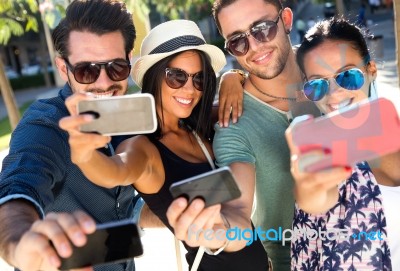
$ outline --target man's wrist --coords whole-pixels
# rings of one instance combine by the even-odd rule
[[[242,86],[243,86],[246,80],[248,75],[243,70],[237,69],[231,69],[226,72],[228,73],[235,73],[241,76],[241,78],[240,82]]]

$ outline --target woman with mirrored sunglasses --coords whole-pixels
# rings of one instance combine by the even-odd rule
[[[400,223],[397,207],[400,194],[400,177],[399,170],[400,152],[390,154],[380,158],[378,166],[377,161],[362,161],[353,168],[349,166],[337,166],[314,172],[302,172],[299,165],[310,159],[332,155],[331,150],[316,149],[300,152],[292,145],[290,127],[286,136],[291,147],[292,159],[292,171],[295,181],[296,210],[293,224],[294,230],[304,231],[331,232],[331,236],[323,235],[311,240],[304,236],[292,239],[292,270],[298,270],[305,265],[314,270],[395,270],[400,264],[400,235],[399,231]],[[297,61],[306,78],[304,93],[308,99],[313,100],[324,114],[345,108],[368,98],[374,98],[374,82],[377,72],[376,63],[370,59],[370,53],[361,29],[344,19],[335,18],[319,22],[308,31],[297,53]],[[347,234],[339,237],[338,232]],[[370,112],[375,115],[380,112]]]
[[[120,185],[133,185],[150,208],[171,231],[183,242],[187,252],[186,257],[190,270],[194,270],[221,271],[241,271],[248,267],[246,263],[252,262],[251,270],[268,271],[268,257],[260,241],[256,239],[250,246],[245,239],[229,241],[226,235],[217,237],[212,235],[205,238],[203,234],[188,235],[188,227],[192,225],[199,231],[222,230],[227,231],[229,227],[251,228],[250,216],[251,206],[248,211],[248,221],[239,220],[236,210],[240,207],[234,202],[219,204],[205,208],[203,199],[196,199],[189,204],[184,197],[174,200],[169,190],[172,183],[212,170],[214,166],[214,157],[211,145],[213,135],[211,113],[212,106],[216,92],[216,74],[226,63],[225,57],[222,51],[213,45],[206,44],[200,30],[194,22],[185,20],[174,20],[163,23],[152,29],[143,41],[140,56],[133,66],[133,78],[142,89],[142,93],[151,93],[155,98],[158,128],[154,133],[147,135],[138,135],[121,143],[116,151],[117,155],[111,158],[103,156],[96,151],[96,147],[107,141],[108,137],[95,134],[89,141],[88,135],[79,132],[76,124],[63,125],[73,138],[70,142],[73,160],[89,178],[94,183],[101,186],[112,187]],[[68,101],[68,107],[72,113],[77,102],[85,97],[77,97]],[[76,138],[81,142],[86,142],[85,146],[78,144]]]

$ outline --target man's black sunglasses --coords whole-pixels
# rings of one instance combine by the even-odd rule
[[[104,67],[109,78],[114,81],[120,81],[125,80],[130,75],[131,65],[129,61],[125,59],[115,59],[110,61],[100,62],[80,62],[73,66],[69,62],[65,57],[64,59],[67,67],[73,74],[75,79],[78,83],[85,84],[90,84],[95,82],[98,78],[100,74],[102,68]]]

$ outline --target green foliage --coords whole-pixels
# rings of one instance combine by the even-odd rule
[[[0,44],[7,44],[12,35],[19,36],[20,36],[24,33],[24,29],[19,22],[18,22],[13,19],[7,18],[0,18]]]
[[[167,0],[140,0],[149,3],[153,2],[157,7],[157,11],[163,15],[171,19],[178,19],[183,18],[187,19],[196,20],[191,16],[194,15],[196,16],[200,14],[195,11],[201,11],[202,7],[211,5],[210,4],[214,1],[210,0],[173,0],[175,1]],[[191,10],[193,10],[196,12],[191,13]],[[209,17],[210,14],[204,15]],[[202,18],[195,18],[200,19]]]
[[[38,10],[38,8],[36,0],[0,0],[0,44],[7,44],[12,35],[21,36],[25,31],[29,31],[31,30],[37,32],[38,30],[38,23],[34,15]]]
[[[44,75],[40,73],[40,74],[35,75],[31,75],[21,76],[17,78],[9,79],[12,89],[15,90],[30,88],[44,86],[45,82]],[[50,72],[49,74],[52,81],[52,84],[54,84],[54,79],[53,72]]]
[[[39,0],[40,11],[46,24],[52,29],[54,29],[58,24],[63,17],[65,17],[66,7],[68,5],[68,1],[66,0]]]

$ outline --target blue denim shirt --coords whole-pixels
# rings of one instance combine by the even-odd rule
[[[33,103],[25,113],[12,135],[9,154],[5,157],[0,175],[0,205],[12,199],[24,199],[33,203],[42,217],[49,212],[71,212],[77,210],[82,210],[92,216],[96,223],[133,218],[133,212],[135,191],[132,186],[119,187],[108,189],[95,185],[84,176],[78,167],[71,162],[68,140],[68,133],[58,127],[58,123],[61,118],[69,115],[64,103],[66,98],[73,93],[67,83],[57,97],[39,100]],[[134,264],[132,260],[124,264],[115,264],[96,268],[95,270],[134,270]],[[113,155],[113,147],[123,139],[119,137],[114,137],[112,143],[100,151],[109,155]]]

